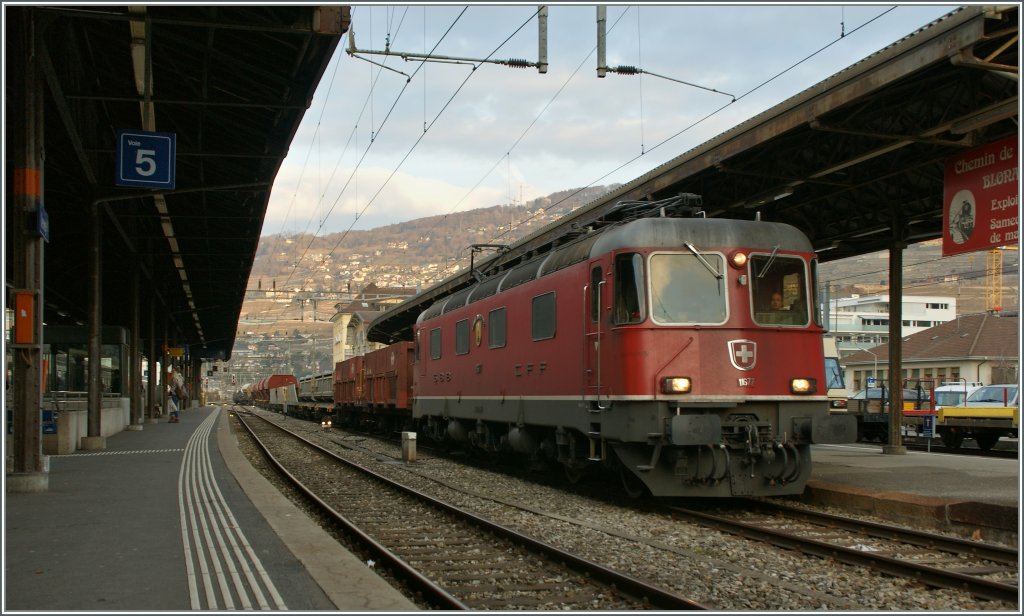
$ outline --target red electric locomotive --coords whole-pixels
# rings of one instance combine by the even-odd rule
[[[441,441],[451,439],[492,451],[510,450],[563,465],[571,479],[595,463],[617,469],[628,492],[664,496],[769,496],[801,493],[810,473],[810,443],[854,442],[857,430],[849,417],[829,416],[816,288],[816,260],[810,241],[793,226],[768,222],[657,216],[657,210],[588,231],[572,240],[434,303],[421,314],[414,328],[415,346],[413,418],[424,436]]]

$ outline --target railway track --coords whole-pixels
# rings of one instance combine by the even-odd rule
[[[261,416],[300,432],[309,440],[447,502],[451,502],[501,524],[609,566],[714,609],[741,610],[944,610],[1013,610],[1018,600],[995,602],[972,595],[959,587],[928,589],[913,578],[900,577],[791,549],[722,532],[709,532],[706,527],[667,512],[661,503],[616,500],[606,490],[595,492],[599,479],[568,487],[563,479],[524,472],[510,473],[491,465],[468,464],[461,456],[430,455],[420,450],[415,464],[402,464],[400,446],[375,436],[359,435],[341,430],[323,430],[317,425],[294,421],[257,410]],[[254,463],[268,473],[258,453],[249,451]]]
[[[853,565],[867,567],[889,575],[911,578],[928,586],[961,590],[983,599],[1019,604],[1019,554],[1017,549],[954,538],[879,523],[869,522],[764,501],[742,501],[742,506],[727,512],[710,513],[682,507],[667,507],[673,514],[721,531]]]
[[[236,415],[273,466],[349,535],[377,558],[378,566],[385,566],[429,603],[442,609],[576,609],[580,610],[681,609],[706,609],[699,603],[627,575],[618,572],[522,534],[397,483],[373,471],[338,456],[272,422],[247,413]],[[302,442],[301,454],[281,443]],[[330,473],[323,473],[324,462],[334,466]]]
[[[1016,459],[1020,456],[1017,448],[995,448],[988,450],[984,450],[973,447],[969,447],[963,446],[953,449],[946,447],[939,442],[934,442],[930,444],[925,440],[912,437],[905,437],[903,443],[906,448],[911,451],[926,451],[936,453],[941,453],[970,456],[999,458],[1008,459]]]

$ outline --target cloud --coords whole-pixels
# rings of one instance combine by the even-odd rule
[[[320,235],[351,229],[361,230],[433,215],[486,207],[507,201],[507,195],[492,188],[482,188],[470,193],[466,187],[416,173],[410,174],[379,167],[368,167],[360,170],[347,192],[317,191],[315,182],[307,181],[300,183],[292,170],[283,170],[275,185],[271,199],[290,199],[289,208],[269,208],[261,234],[266,235],[285,232],[313,233]],[[344,169],[346,175],[352,170]]]

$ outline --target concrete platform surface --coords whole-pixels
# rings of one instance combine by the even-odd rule
[[[882,445],[855,444],[851,445],[812,445],[812,473],[803,500],[871,514],[902,523],[952,531],[972,538],[1017,544],[1020,524],[1021,469],[1019,460],[955,454],[910,451],[903,455],[883,453]]]
[[[49,488],[41,493],[5,493],[5,570],[3,611],[211,611],[245,609],[304,611],[412,611],[418,608],[320,529],[255,471],[239,452],[226,408],[211,406],[182,411],[180,423],[145,424],[143,431],[125,431],[107,438],[106,449],[50,457]]]

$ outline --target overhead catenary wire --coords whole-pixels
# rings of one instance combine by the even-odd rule
[[[646,150],[641,154],[632,158],[581,188],[567,195],[561,200],[551,205],[548,211],[557,211],[560,205],[567,202],[574,196],[587,189],[596,185],[618,171],[635,162],[644,155],[648,154],[661,147],[716,115],[733,103],[731,102],[720,107]],[[525,137],[543,114],[565,88],[587,60],[596,50],[596,45],[583,59],[577,69],[563,84],[556,93],[506,152],[495,163],[470,191],[450,209],[449,214],[455,210],[493,171]],[[747,97],[830,47],[841,39],[837,38],[752,88],[740,96],[736,100]],[[862,24],[848,34],[852,34],[887,14],[896,7],[892,7]],[[352,229],[354,221],[327,255],[333,255]],[[511,235],[515,229],[504,229],[490,241],[499,241]],[[522,219],[516,227],[520,227],[533,219],[537,214]],[[626,14],[627,8],[619,16],[610,29],[614,29]],[[451,261],[452,265],[457,264],[468,257],[457,257]],[[365,206],[356,219],[366,210]],[[450,269],[450,265],[445,268],[445,273]]]
[[[365,206],[358,212],[355,218],[339,239],[324,258],[321,260],[321,264],[333,255],[352,229],[357,221],[374,202],[386,186],[394,177],[408,158],[422,141],[431,128],[437,121],[449,106],[456,96],[461,92],[465,85],[474,74],[478,66],[474,66],[471,71],[456,89],[438,112],[426,127],[423,134],[419,136],[379,188],[367,202]],[[532,20],[532,17],[523,23],[487,56],[488,59],[495,54],[499,50],[516,34]],[[465,7],[438,42],[433,49],[435,49],[447,35],[469,7]],[[408,80],[389,110],[388,118],[395,108],[398,101],[408,85]],[[301,259],[299,259],[293,267],[285,284],[289,283],[292,276],[296,270]],[[413,76],[425,63],[421,62],[417,70],[413,72]],[[387,120],[387,116],[381,124],[382,128]],[[328,217],[334,208],[333,204],[330,212],[328,212]],[[342,192],[339,196],[335,203],[340,200]],[[365,159],[365,153],[360,162]],[[307,252],[304,250],[303,258]]]
[[[559,201],[549,207],[547,211],[558,211],[559,207],[574,195],[597,184],[613,174],[644,156],[665,145],[710,118],[716,115],[731,104],[731,102],[716,109],[648,149],[642,146],[642,153],[632,158]],[[817,55],[848,35],[854,33],[870,24],[896,8],[892,7],[888,9],[849,32],[843,32],[841,36],[768,79],[752,88],[737,98],[738,100],[748,96]],[[537,114],[533,120],[511,147],[506,149],[504,153],[486,173],[463,198],[459,200],[449,213],[454,210],[474,191],[478,188],[500,163],[502,159],[509,160],[511,153],[522,140],[551,104],[558,97],[557,92],[541,112]],[[377,198],[383,188],[383,185],[356,215],[356,219],[343,234],[342,238],[338,241],[328,254],[328,257],[334,254],[356,222]],[[413,146],[402,159],[388,178],[386,185],[420,142],[422,139],[417,139]],[[436,115],[430,125],[426,124],[425,102],[424,105],[424,134],[442,114],[444,109]],[[520,221],[516,229],[533,219],[533,215]],[[494,240],[507,236],[513,229],[509,229],[498,235]],[[458,93],[462,86],[460,86],[445,105],[445,109]],[[559,89],[559,93],[566,87],[571,80],[571,76]],[[385,122],[380,124],[383,128]],[[327,216],[323,219],[326,223]],[[472,69],[475,71],[477,67]],[[456,263],[460,260],[456,259]]]
[[[388,113],[382,121],[380,127],[376,132],[372,130],[372,111],[373,107],[372,102],[372,94],[375,89],[376,83],[380,76],[379,70],[377,76],[374,80],[364,104],[363,111],[369,108],[371,115],[371,137],[370,142],[357,163],[353,168],[345,184],[325,216],[323,221],[318,228],[313,238],[303,251],[285,282],[286,285],[289,282],[299,263],[301,263],[311,246],[313,241],[319,234],[327,220],[341,199],[350,183],[356,175],[369,153],[375,141],[375,137],[379,136],[380,132],[386,124],[388,120],[392,115],[399,101],[404,94],[408,86],[409,82],[407,81],[398,94],[389,109]],[[444,39],[461,17],[465,10],[456,17],[444,36],[439,39],[438,44]],[[340,155],[337,164],[336,162],[335,170],[339,167],[342,158]],[[362,213],[357,213],[352,225],[357,221]],[[358,129],[358,119],[353,132]],[[358,117],[361,118],[363,114],[362,110]]]
[[[847,36],[843,35],[835,39],[786,68],[745,92],[731,101],[719,107],[680,130],[659,142],[641,154],[633,157],[587,184],[584,188],[589,188],[602,182],[607,178],[635,162],[644,156],[667,144],[687,132],[723,111],[734,103],[747,97],[828,49]],[[894,10],[897,7],[891,7],[849,32],[848,35],[852,35]],[[567,200],[568,196],[557,204],[552,204],[552,208]],[[491,241],[499,240],[503,235],[499,235]]]
[[[369,110],[371,129],[371,140],[349,175],[342,189],[328,211],[313,237],[303,250],[299,258],[294,263],[292,268],[283,284],[285,287],[289,284],[299,265],[305,258],[313,242],[320,232],[344,193],[355,177],[369,153],[375,141],[375,137],[379,135],[379,131],[375,135],[373,129],[373,94],[382,71],[378,71],[376,78],[372,79],[370,88],[349,138],[350,143],[353,136],[357,134],[361,118]],[[405,91],[410,81],[406,81],[393,102],[389,111],[381,123],[380,129],[383,129]],[[455,19],[443,36],[439,39],[435,47],[440,44],[465,12],[465,8]],[[344,150],[339,157],[332,175],[332,179],[340,164],[345,152]],[[356,219],[360,218],[358,213]],[[370,13],[372,20],[372,11]]]

